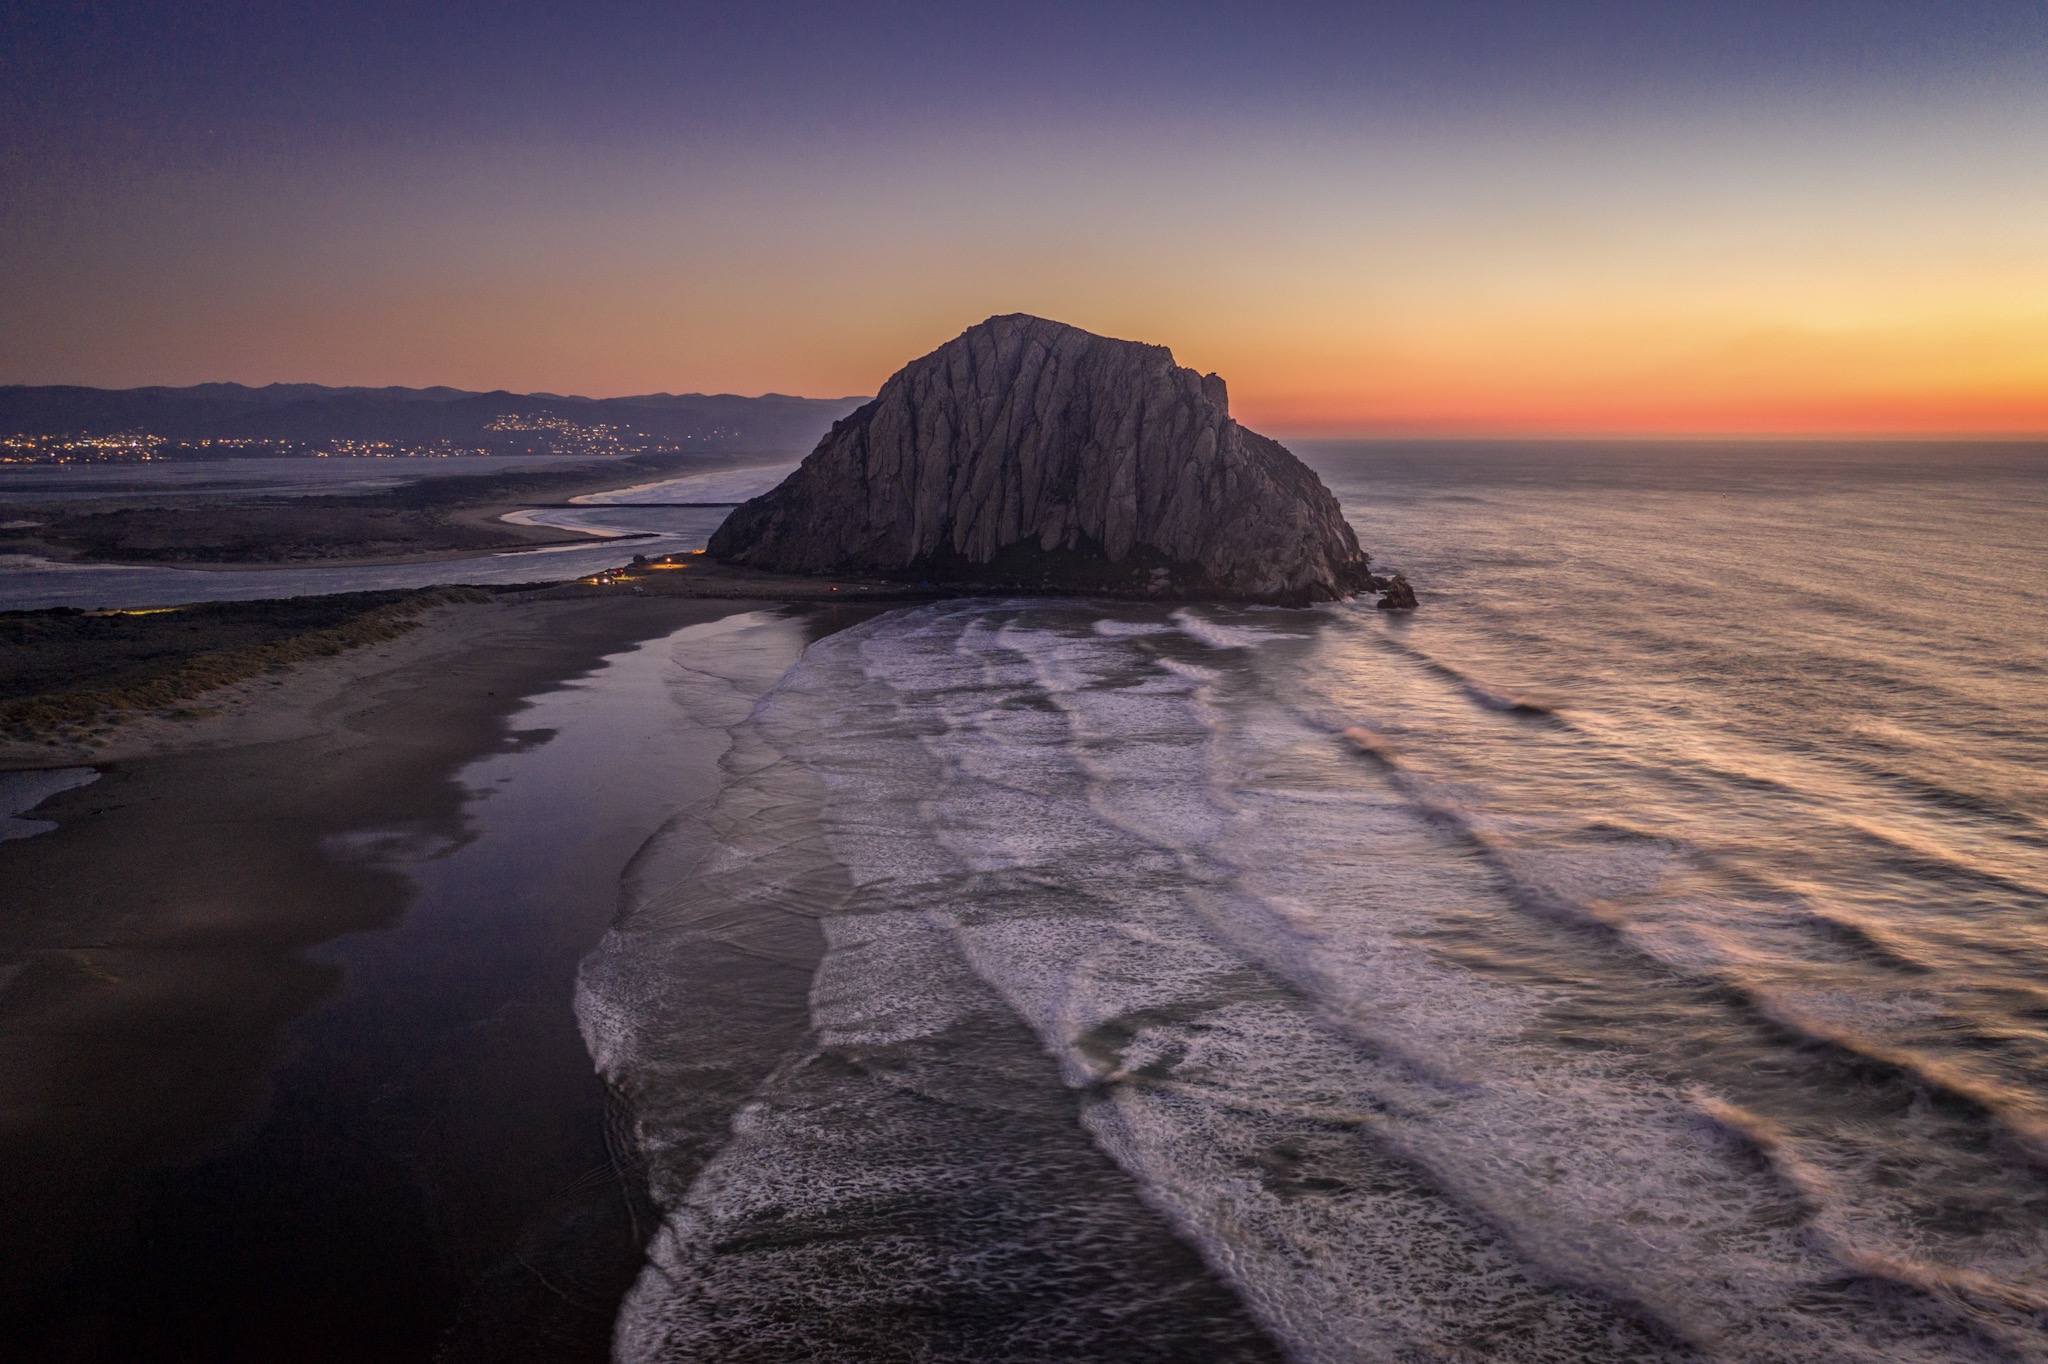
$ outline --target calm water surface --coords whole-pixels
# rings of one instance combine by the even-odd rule
[[[452,583],[486,585],[568,580],[619,565],[636,553],[652,556],[701,548],[728,512],[727,506],[674,504],[740,501],[772,486],[795,465],[779,456],[766,466],[727,467],[574,499],[577,504],[513,513],[527,523],[587,533],[589,542],[452,559],[371,565],[204,569],[58,562],[32,555],[0,554],[0,610],[130,608],[218,600],[249,600],[312,594],[412,588]],[[424,477],[491,474],[564,466],[561,457],[499,456],[412,460],[305,458],[0,468],[0,502],[34,503],[142,494],[155,498],[183,495],[307,495],[372,492]]]
[[[655,836],[628,881],[625,918],[584,966],[578,1008],[598,1065],[632,1101],[665,1220],[619,1325],[621,1358],[1294,1359],[1308,1360],[2028,1360],[2048,1358],[2048,459],[2029,447],[1325,446],[1306,447],[1379,560],[1414,577],[1424,609],[1403,620],[1351,603],[1304,612],[1015,601],[942,604],[894,612],[814,643],[734,733],[720,797]]]

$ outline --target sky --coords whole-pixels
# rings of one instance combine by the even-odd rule
[[[580,392],[872,393],[898,366],[991,314],[1023,311],[1173,348],[1181,363],[1226,376],[1236,417],[1274,435],[2048,433],[2048,2],[1857,0],[1322,3],[646,3],[20,3],[0,13],[0,383],[324,382]]]

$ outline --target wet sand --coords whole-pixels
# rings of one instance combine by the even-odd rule
[[[621,869],[667,808],[710,792],[719,743],[665,772],[666,806],[622,786],[599,833],[549,849],[541,917],[508,939],[494,929],[464,953],[461,924],[410,946],[383,932],[317,950],[341,935],[391,929],[416,901],[421,880],[403,871],[475,836],[464,766],[547,738],[507,732],[522,697],[544,692],[631,645],[761,604],[608,593],[452,607],[413,635],[216,698],[222,713],[206,722],[132,724],[92,758],[105,775],[38,808],[57,831],[1,845],[0,1109],[7,1143],[0,1165],[0,1271],[10,1288],[0,1338],[40,1359],[252,1359],[603,1358],[613,1305],[636,1267],[640,1224],[605,1143],[605,1096],[578,1039],[568,999],[576,963],[611,919]],[[345,980],[395,981],[392,1006],[349,1003]],[[399,943],[376,964],[349,944]],[[376,847],[343,836],[384,830]]]

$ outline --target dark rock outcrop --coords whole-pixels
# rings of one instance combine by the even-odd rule
[[[781,573],[871,575],[981,588],[1302,603],[1346,597],[1375,584],[1355,535],[1317,475],[1276,442],[1244,429],[1229,417],[1223,380],[1178,367],[1165,347],[1109,339],[1045,319],[1013,314],[990,319],[896,373],[873,400],[836,424],[801,467],[776,489],[737,508],[709,542],[714,559]]]
[[[1418,603],[1412,587],[1404,576],[1398,572],[1387,578],[1375,578],[1371,586],[1382,593],[1377,605],[1381,610],[1411,611],[1417,609]]]

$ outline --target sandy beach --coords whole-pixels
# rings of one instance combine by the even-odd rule
[[[464,1076],[475,1143],[489,1145],[494,1122],[528,1132],[463,1199],[423,1200],[394,1163],[365,1151],[360,1114],[288,1112],[271,1078],[281,1065],[306,1067],[287,1041],[293,1023],[344,988],[341,965],[306,954],[317,943],[398,924],[417,895],[412,879],[342,837],[358,830],[401,830],[416,847],[457,846],[470,835],[458,771],[480,757],[544,737],[508,738],[508,719],[522,703],[639,642],[756,607],[756,602],[594,592],[446,607],[406,637],[214,693],[202,721],[134,720],[89,754],[18,745],[0,754],[0,766],[92,761],[104,775],[41,806],[56,831],[0,845],[9,911],[0,925],[0,1087],[9,1148],[0,1267],[11,1285],[9,1332],[50,1358],[325,1358],[426,1358],[481,1284],[499,1299],[470,1328],[500,1339],[476,1357],[502,1357],[508,1321],[547,1358],[603,1358],[612,1302],[638,1262],[629,1202],[612,1177],[602,1132],[605,1097],[577,1038],[567,996],[576,962],[611,918],[620,870],[660,813],[620,814],[606,837],[554,850],[563,889],[547,936],[496,984],[527,1007]],[[541,1271],[492,1276],[509,1255],[547,1255],[547,1218],[573,1223],[581,1286],[570,1291]],[[298,1084],[315,1097],[378,1094],[376,1074],[338,1079],[317,1069]],[[718,743],[694,769],[665,772],[670,802],[710,789]],[[377,1058],[348,1047],[339,1064],[374,1069]],[[327,1224],[316,1247],[277,1244]],[[256,1197],[266,1178],[296,1211]],[[328,1224],[337,1209],[353,1209],[357,1226]],[[458,1203],[490,1210],[465,1222]],[[564,1213],[562,1187],[581,1188]]]

